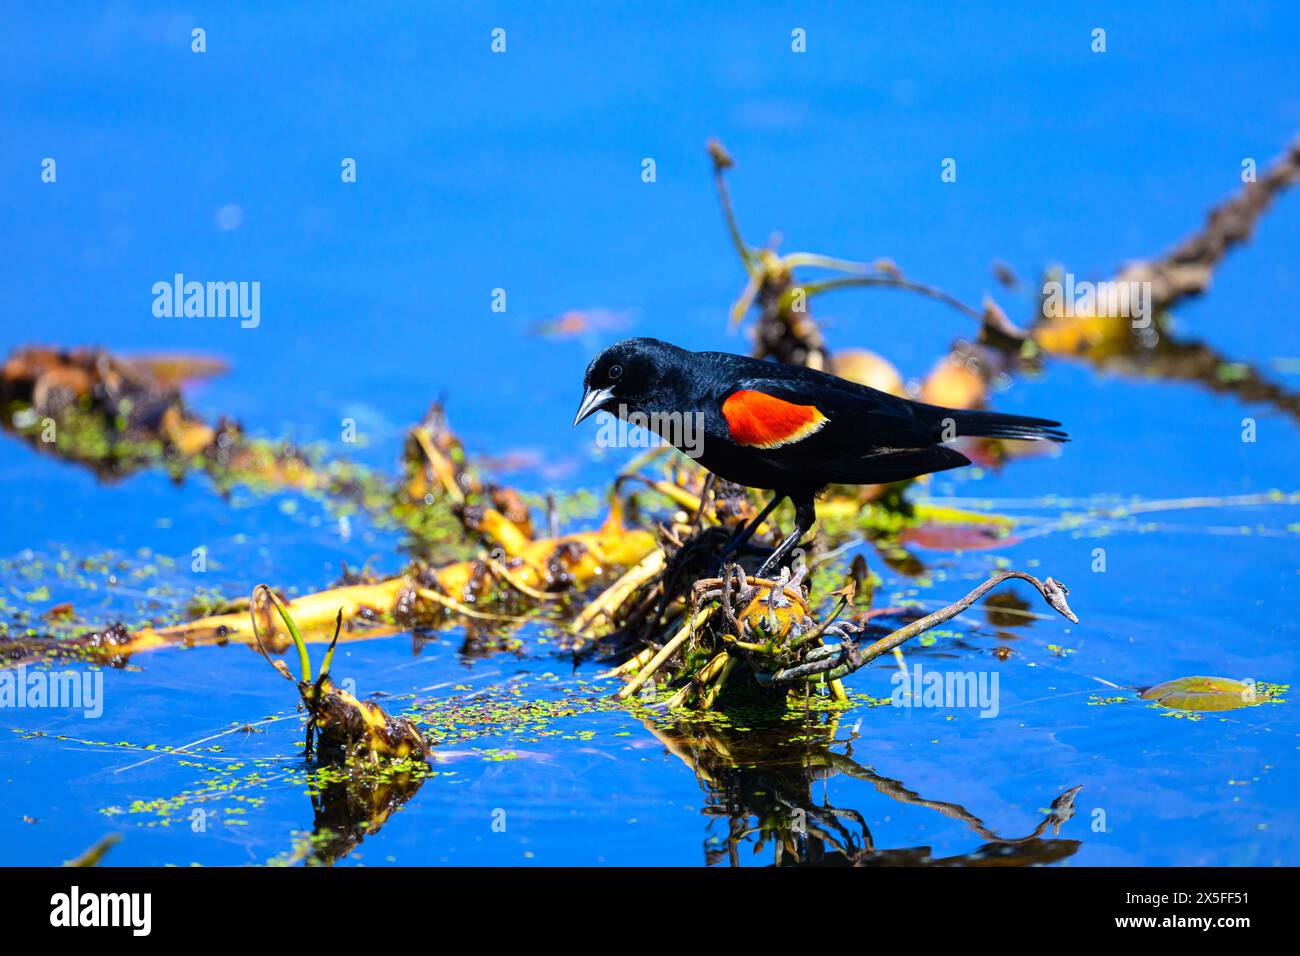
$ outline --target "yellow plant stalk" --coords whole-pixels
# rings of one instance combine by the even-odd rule
[[[465,522],[468,527],[501,547],[508,555],[517,556],[522,554],[532,542],[527,534],[517,525],[495,509],[489,508],[466,508]]]
[[[664,571],[666,558],[663,548],[657,548],[630,569],[605,591],[583,609],[571,626],[571,633],[588,637],[601,636],[600,627],[609,623],[620,608],[645,584]]]
[[[285,603],[302,632],[304,640],[311,642],[328,641],[332,635],[336,616],[341,608],[345,623],[373,613],[383,615],[394,606],[403,588],[409,586],[408,577],[402,576],[371,584],[344,586],[301,596]],[[128,643],[115,645],[114,653],[127,654],[174,645],[194,645],[233,641],[251,642],[255,641],[249,615],[245,612],[209,616],[162,628],[146,628],[133,633]],[[272,626],[268,644],[288,646],[288,634],[280,628]]]
[[[586,586],[607,572],[636,564],[659,548],[652,532],[625,528],[621,508],[615,503],[600,529],[534,541],[506,534],[500,542],[513,580],[544,592]],[[371,584],[351,585],[303,595],[285,603],[307,642],[323,642],[331,639],[337,613],[341,610],[345,625],[362,619],[369,626],[348,636],[352,638],[387,635],[403,628],[393,618],[394,611],[409,594],[430,589],[430,577],[407,574]],[[124,641],[115,641],[99,648],[104,654],[119,657],[168,646],[208,644],[232,641],[253,643],[255,639],[248,613],[242,612],[208,616],[172,626],[137,630]],[[438,569],[431,575],[446,604],[473,604],[476,581],[484,579],[485,562],[462,560]],[[267,643],[287,646],[290,636],[271,621],[267,627]]]

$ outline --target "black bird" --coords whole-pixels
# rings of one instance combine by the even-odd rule
[[[1069,438],[1052,420],[981,411],[952,409],[907,400],[815,370],[720,352],[691,352],[652,338],[630,338],[609,347],[593,360],[585,373],[583,398],[573,425],[601,409],[650,428],[721,478],[741,485],[774,491],[775,497],[728,546],[729,552],[741,546],[780,502],[788,497],[795,506],[796,525],[760,570],[760,576],[781,564],[815,522],[815,495],[828,484],[869,484],[888,483],[970,464],[969,458],[942,443],[964,436],[1064,442]]]

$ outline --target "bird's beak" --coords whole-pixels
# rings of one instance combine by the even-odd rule
[[[585,419],[599,410],[614,397],[611,388],[589,388],[586,393],[578,410],[573,425],[575,426]]]

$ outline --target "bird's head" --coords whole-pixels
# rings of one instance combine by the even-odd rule
[[[652,338],[630,338],[604,349],[589,365],[584,376],[584,395],[574,421],[574,426],[599,410],[607,410],[621,417],[628,411],[644,411],[653,404],[660,385],[675,366],[680,349]]]

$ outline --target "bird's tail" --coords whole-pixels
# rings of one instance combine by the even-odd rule
[[[932,407],[936,417],[932,420],[941,441],[956,437],[980,437],[1023,440],[1064,442],[1069,441],[1068,435],[1060,428],[1060,422],[1045,419],[985,411],[962,410]]]

